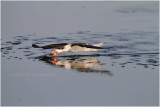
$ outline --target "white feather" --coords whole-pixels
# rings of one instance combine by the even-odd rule
[[[69,44],[64,47],[64,51],[66,51],[66,52],[70,50],[71,48],[71,44]]]
[[[93,44],[93,46],[100,47],[104,44],[103,43],[99,43],[97,44]]]

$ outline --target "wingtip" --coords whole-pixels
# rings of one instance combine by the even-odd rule
[[[36,48],[40,48],[38,45],[34,44],[32,44],[32,47]]]
[[[103,42],[96,44],[92,45],[94,46],[101,47],[103,44]]]

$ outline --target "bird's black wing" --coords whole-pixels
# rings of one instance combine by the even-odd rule
[[[105,48],[94,46],[89,44],[83,43],[73,43],[72,46],[77,46],[89,48],[99,49],[103,49]]]
[[[67,43],[60,43],[58,44],[52,44],[44,46],[39,46],[35,44],[32,44],[32,47],[37,48],[49,49],[56,48],[58,47],[67,45]]]

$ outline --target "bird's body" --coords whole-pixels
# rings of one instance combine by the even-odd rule
[[[98,51],[98,49],[105,49],[101,47],[103,44],[103,43],[96,44],[90,45],[92,44],[80,43],[70,43],[72,44],[65,43],[61,43],[59,44],[52,44],[44,46],[40,47],[42,46],[38,46],[34,44],[32,46],[36,48],[50,49],[55,48],[57,48],[55,50],[50,53],[50,54],[54,53],[53,57],[54,55],[55,57],[58,53],[65,52],[73,52],[88,51]]]
[[[102,43],[93,45],[82,43],[73,43],[71,44],[70,44],[57,48],[57,51],[62,52],[74,52],[87,51],[98,51],[96,50],[101,49],[100,46],[102,46]]]

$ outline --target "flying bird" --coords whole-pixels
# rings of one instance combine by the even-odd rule
[[[48,54],[53,54],[54,53],[53,57],[54,55],[55,57],[58,53],[67,52],[73,52],[88,51],[98,51],[98,49],[106,49],[106,48],[105,48],[100,47],[104,44],[102,43],[96,44],[90,45],[92,44],[80,43],[61,43],[57,44],[52,44],[44,46],[39,46],[35,44],[32,44],[33,47],[36,48],[50,49],[54,48],[56,49]],[[112,47],[108,47],[107,50],[109,48],[110,48]]]

